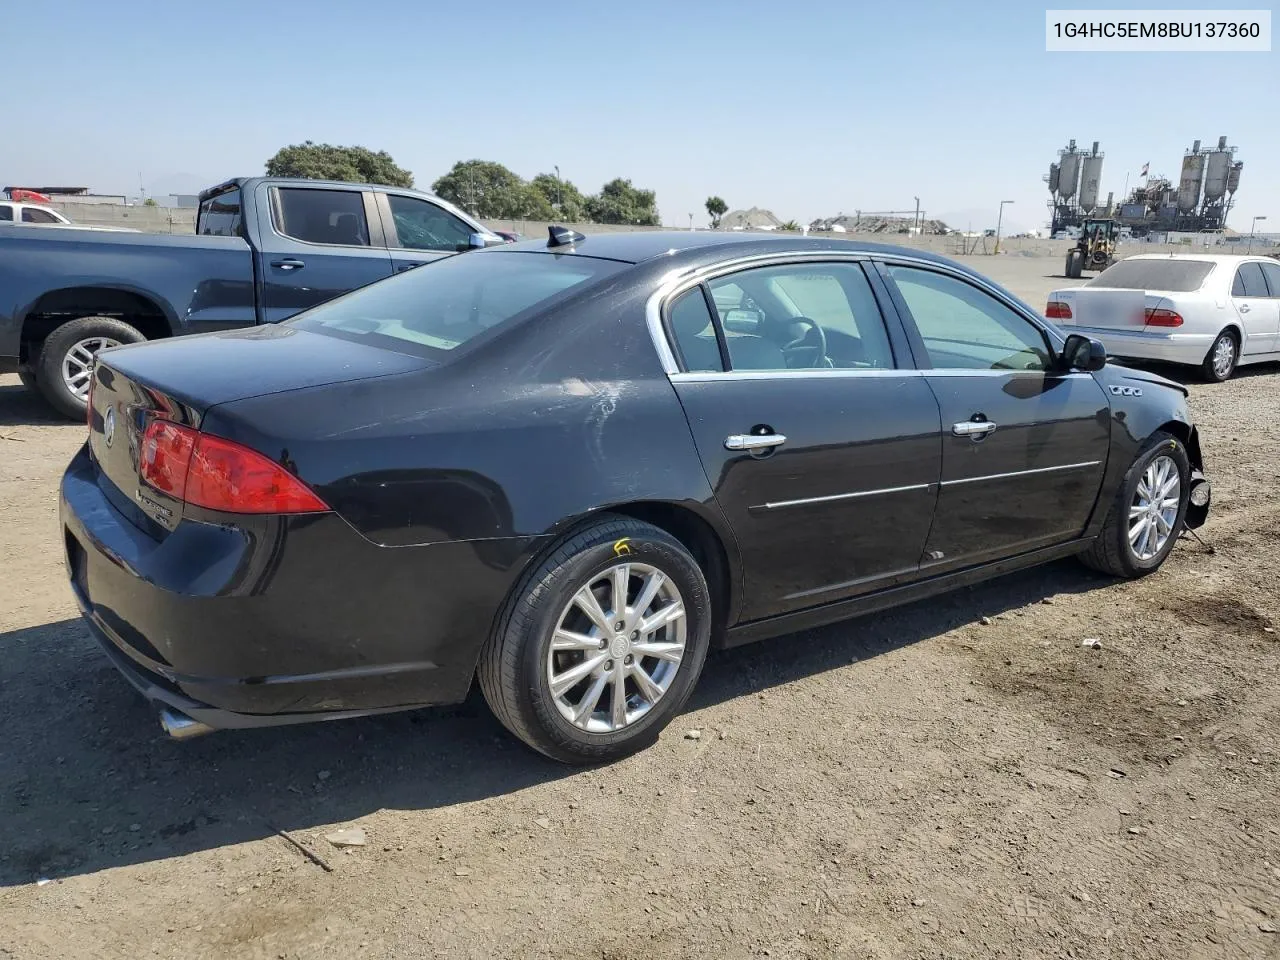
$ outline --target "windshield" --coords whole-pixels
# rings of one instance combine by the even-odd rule
[[[283,321],[301,328],[430,358],[452,350],[498,326],[561,301],[591,281],[612,275],[625,265],[616,262],[578,256],[558,256],[532,253],[495,251],[491,253],[465,253],[439,260],[361,289]]]
[[[1118,289],[1151,290],[1177,292],[1191,292],[1199,289],[1215,265],[1212,261],[1163,259],[1127,259],[1113,265],[1088,282],[1085,286]]]

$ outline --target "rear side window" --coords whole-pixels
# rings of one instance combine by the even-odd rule
[[[214,236],[242,236],[241,191],[236,188],[206,199],[200,205],[198,213],[197,233],[201,235]]]
[[[0,204],[0,222],[13,222],[13,212],[12,207],[4,204]]]
[[[278,188],[278,228],[285,236],[308,243],[350,246],[369,246],[369,235],[362,192],[357,191],[293,188]]]
[[[518,317],[527,318],[549,308],[590,284],[623,268],[621,263],[584,257],[505,252],[477,252],[448,257],[366,287],[283,321],[299,328],[421,356],[441,356]]]
[[[1272,298],[1280,298],[1280,264],[1272,263],[1264,263],[1260,265],[1263,273],[1268,285],[1269,293]]]
[[[682,294],[668,310],[668,325],[686,371],[693,372],[713,371],[722,372],[724,368],[716,336],[713,319],[701,286]]]
[[[1214,267],[1213,261],[1157,259],[1128,259],[1116,263],[1088,282],[1085,286],[1119,289],[1150,290],[1176,292],[1191,292],[1199,289]]]
[[[1237,270],[1232,289],[1232,297],[1255,298],[1265,298],[1269,296],[1260,263],[1253,262],[1242,264]]]
[[[59,223],[58,219],[48,211],[31,208],[23,208],[22,213],[22,221],[29,223]]]

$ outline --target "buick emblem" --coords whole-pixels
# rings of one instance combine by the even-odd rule
[[[104,418],[103,431],[105,444],[108,448],[112,445],[114,438],[116,423],[114,407],[108,407],[107,411]]]

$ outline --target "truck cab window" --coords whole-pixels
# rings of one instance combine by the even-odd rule
[[[28,223],[55,223],[59,222],[55,216],[48,211],[31,208],[24,208],[22,212],[22,221]]]
[[[434,204],[424,200],[393,194],[387,194],[399,245],[403,248],[445,251],[467,250],[473,229],[456,217]]]
[[[199,207],[197,233],[202,235],[217,236],[242,236],[242,226],[241,193],[238,188],[218,194],[203,201]]]
[[[0,204],[0,222],[13,222],[13,208],[6,204]]]
[[[349,246],[370,246],[362,192],[355,191],[297,188],[278,188],[278,228],[285,236],[308,243]]]

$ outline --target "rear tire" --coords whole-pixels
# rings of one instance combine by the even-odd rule
[[[1190,488],[1191,465],[1185,446],[1175,436],[1159,430],[1147,440],[1124,477],[1099,536],[1080,557],[1085,566],[1116,577],[1137,578],[1155,571],[1163,564],[1183,530]],[[1152,488],[1152,479],[1162,477],[1164,485],[1176,482],[1176,489],[1165,493]],[[1151,505],[1176,498],[1176,512],[1172,506],[1161,510]],[[1145,540],[1144,535],[1149,526],[1153,528],[1152,540]],[[1170,472],[1161,473],[1162,466]]]
[[[1077,279],[1081,278],[1083,255],[1077,250],[1072,250],[1068,252],[1065,270],[1065,274],[1068,278]]]
[[[89,316],[70,321],[54,329],[45,340],[33,369],[36,387],[54,409],[70,419],[85,419],[87,397],[77,387],[87,392],[88,378],[83,374],[98,351],[106,347],[146,341],[146,336],[122,319],[98,316]]]
[[[1240,347],[1239,341],[1234,331],[1229,329],[1221,332],[1208,352],[1202,364],[1202,371],[1205,378],[1211,382],[1224,382],[1232,376],[1238,363]]]
[[[682,544],[658,527],[625,517],[605,516],[567,538],[513,589],[482,652],[477,673],[481,689],[494,714],[508,730],[532,748],[559,762],[582,764],[614,761],[649,745],[684,706],[700,674],[709,644],[712,607],[704,574]],[[646,631],[644,624],[681,604],[684,612]],[[578,604],[579,598],[595,598],[597,616]],[[628,596],[620,605],[614,600],[621,582]]]

